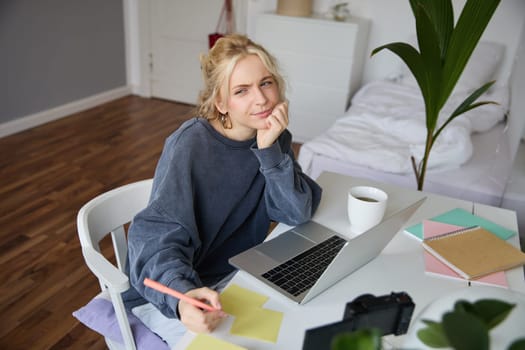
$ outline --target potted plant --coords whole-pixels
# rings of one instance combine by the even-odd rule
[[[445,348],[459,350],[490,350],[490,338],[489,331],[504,321],[516,305],[496,299],[482,299],[472,303],[465,300],[458,300],[454,305],[453,309],[443,314],[441,321],[423,320],[426,327],[418,330],[417,337],[426,345],[433,348]],[[362,329],[351,333],[342,333],[335,337],[332,343],[331,350],[381,350],[381,334],[379,330],[373,329]],[[525,337],[513,341],[507,350],[525,350]]]
[[[411,157],[412,165],[416,178],[418,190],[423,190],[426,170],[431,149],[441,132],[449,123],[462,114],[482,105],[496,102],[488,101],[476,102],[479,97],[491,87],[494,81],[487,82],[472,93],[461,103],[457,107],[442,125],[438,125],[438,119],[440,112],[450,96],[481,36],[501,0],[467,0],[455,25],[452,0],[409,0],[415,19],[417,39],[419,47],[419,51],[408,43],[398,42],[391,43],[375,48],[372,52],[372,56],[385,49],[390,50],[401,58],[408,67],[415,78],[423,96],[425,107],[427,133],[424,152],[422,159],[418,161]]]

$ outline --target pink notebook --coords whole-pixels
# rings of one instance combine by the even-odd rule
[[[461,279],[465,279],[451,269],[424,249],[424,257],[425,269],[427,273],[434,274],[449,278]],[[424,238],[427,238],[442,234],[463,228],[464,227],[428,220],[423,220],[423,232]],[[484,284],[508,288],[508,284],[505,273],[504,271],[497,272],[487,275],[475,280],[471,280],[471,283]]]

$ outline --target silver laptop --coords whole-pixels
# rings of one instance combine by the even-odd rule
[[[391,240],[404,224],[427,198],[423,198],[390,216],[374,227],[352,239],[348,239],[322,225],[311,221],[293,228],[270,240],[253,247],[229,259],[230,264],[248,273],[292,300],[302,304],[308,301],[354,271],[363,266],[376,257]]]

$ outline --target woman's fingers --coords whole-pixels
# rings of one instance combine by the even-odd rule
[[[219,293],[214,290],[211,289],[206,287],[201,287],[203,288],[194,289],[187,292],[186,295],[199,300],[203,300],[205,301],[213,307],[217,309],[221,309],[221,307],[219,297]]]
[[[282,102],[275,106],[272,115],[275,116],[281,126],[285,128],[288,126],[288,121],[289,123],[288,116],[288,103],[286,102]]]
[[[205,311],[185,301],[181,300],[179,302],[179,312],[181,321],[186,327],[188,329],[194,332],[201,333],[208,333],[214,330],[218,326],[222,319],[228,315],[221,310],[218,292],[205,287],[188,291],[186,295],[191,297],[208,303],[218,310],[214,311]]]
[[[271,146],[288,126],[288,106],[286,101],[275,106],[273,110],[271,115],[266,119],[266,128],[257,130],[257,143],[259,148],[262,149]]]

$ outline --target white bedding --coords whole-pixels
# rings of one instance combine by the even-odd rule
[[[474,133],[472,138],[474,151],[472,158],[459,168],[442,171],[430,170],[426,176],[424,190],[428,192],[436,193],[462,199],[495,206],[500,206],[507,181],[512,168],[513,160],[508,145],[508,129],[503,121],[485,133]],[[321,154],[313,154],[311,168],[308,174],[315,179],[323,172],[332,172],[349,175],[360,178],[371,179],[375,181],[389,183],[412,189],[416,189],[416,182],[413,173],[400,174],[384,172],[352,163],[334,159]]]
[[[412,173],[411,156],[419,160],[423,153],[426,135],[424,104],[418,88],[412,85],[407,85],[385,80],[370,82],[359,90],[353,98],[350,109],[325,132],[302,146],[298,160],[306,174],[310,173],[314,156],[318,155],[337,160],[384,172],[401,174]],[[503,120],[508,109],[508,87],[493,87],[490,93],[485,94],[480,100],[499,101],[499,105],[485,105],[470,111],[459,117],[444,129],[434,145],[429,159],[428,170],[441,171],[457,168],[469,160],[473,152],[471,137],[472,133],[487,131]],[[456,92],[449,100],[441,113],[440,122],[444,121],[466,96],[466,92]]]

